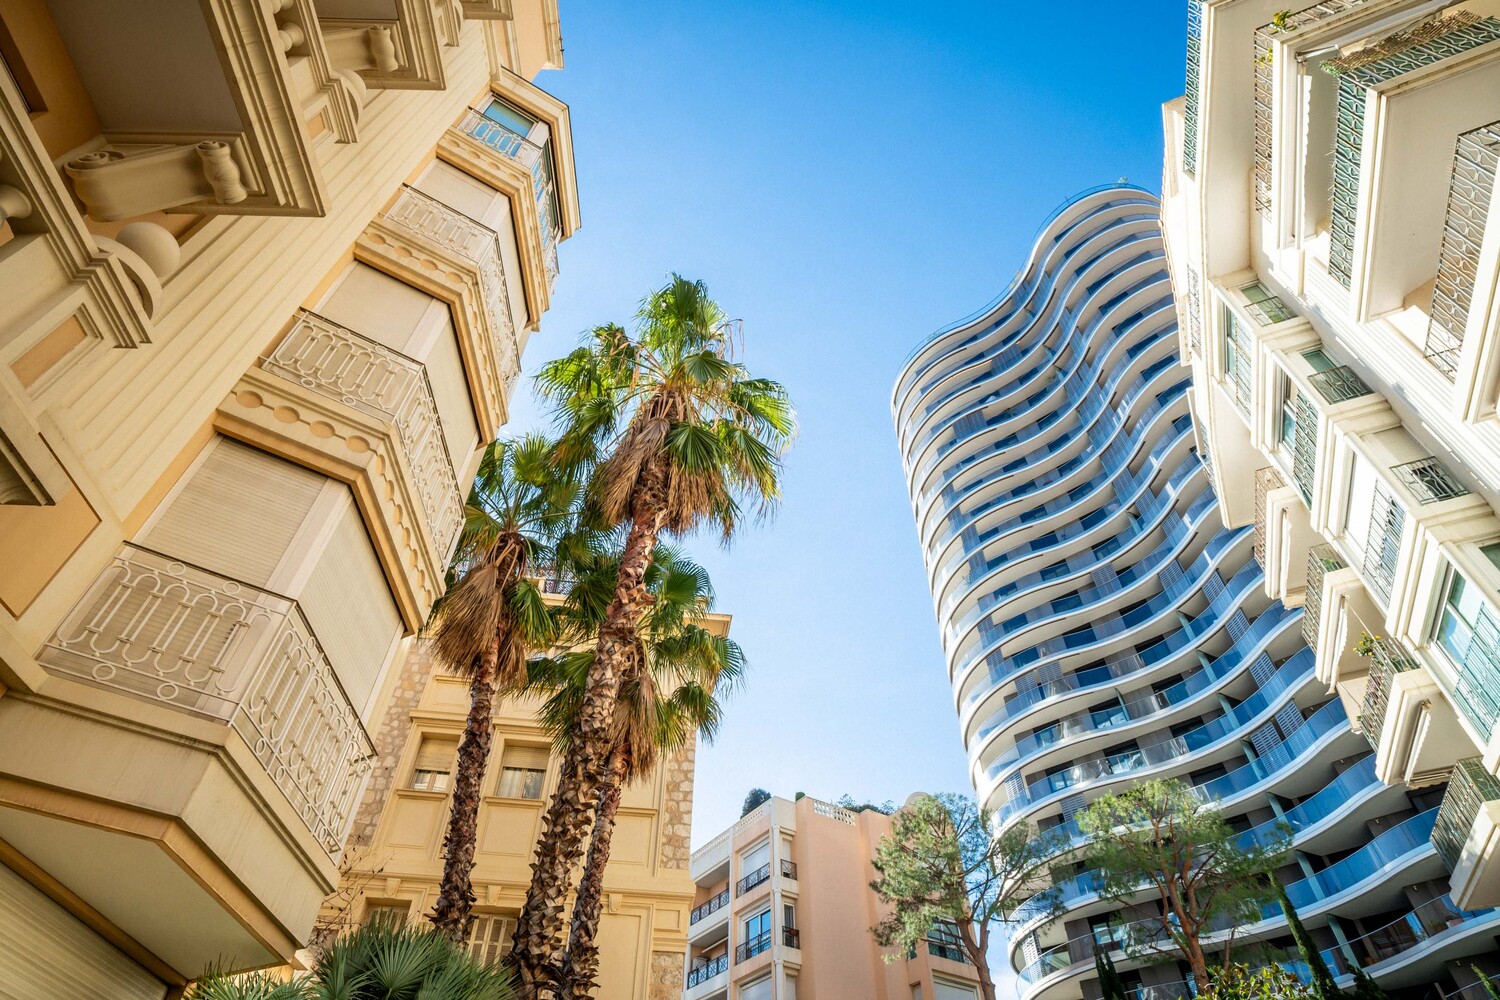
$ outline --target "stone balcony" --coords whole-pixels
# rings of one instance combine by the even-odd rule
[[[0,837],[59,883],[129,947],[129,953],[168,982],[182,982],[212,967],[238,969],[288,961],[310,931],[321,901],[337,882],[337,860],[372,761],[373,745],[298,602],[146,548],[124,545],[35,654],[47,678],[38,692],[0,699],[0,742],[8,764],[0,789]]]

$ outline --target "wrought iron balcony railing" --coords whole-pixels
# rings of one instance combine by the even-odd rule
[[[686,982],[686,988],[691,989],[727,972],[730,963],[728,952],[692,969],[688,974]]]
[[[1476,756],[1457,761],[1450,775],[1447,789],[1439,809],[1432,836],[1432,842],[1450,872],[1456,868],[1482,803],[1500,799],[1500,779],[1484,768],[1481,758]]]
[[[743,942],[736,947],[735,958],[736,963],[745,961],[770,949],[772,942],[772,933],[767,930]]]
[[[716,895],[693,909],[690,914],[690,925],[696,923],[726,906],[730,899],[730,892],[727,887]]]
[[[434,394],[424,364],[306,310],[299,313],[292,329],[262,362],[262,367],[318,393],[386,420],[395,427],[417,480],[416,485],[440,562],[446,561],[463,521],[463,500],[448,450]]]
[[[1392,472],[1422,506],[1464,496],[1470,492],[1442,462],[1434,457],[1428,457],[1393,467]]]
[[[1371,662],[1360,718],[1360,724],[1373,750],[1378,751],[1391,690],[1396,674],[1416,669],[1417,663],[1395,640],[1370,636],[1364,645]]]
[[[1308,552],[1308,575],[1307,600],[1302,607],[1302,639],[1317,650],[1317,632],[1323,617],[1323,577],[1328,576],[1329,570],[1342,570],[1346,564],[1333,546],[1314,546]]]
[[[782,927],[782,936],[783,944],[790,948],[800,948],[800,933],[798,929],[794,927]]]
[[[956,962],[967,962],[967,957],[962,948],[955,943],[928,939],[927,948],[928,954]]]
[[[779,860],[779,872],[781,876],[795,881],[798,877],[798,868],[795,862],[785,859]]]
[[[37,658],[47,669],[169,708],[229,724],[242,738],[330,856],[340,851],[374,753],[373,745],[318,640],[295,601],[148,549],[126,544],[46,642]]]
[[[736,882],[735,896],[741,895],[765,882],[770,878],[771,866],[767,863],[742,877]]]
[[[1479,260],[1500,157],[1500,120],[1459,135],[1457,140],[1425,349],[1426,358],[1450,381],[1455,379],[1478,272]]]
[[[1335,404],[1370,394],[1373,390],[1347,364],[1312,374],[1310,381],[1319,394],[1330,404]]]

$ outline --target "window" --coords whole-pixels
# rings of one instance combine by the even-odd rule
[[[457,750],[458,739],[446,737],[424,736],[421,741],[409,786],[411,790],[444,792],[448,790]]]
[[[739,1000],[771,1000],[773,995],[772,988],[772,976],[766,976],[740,987],[738,994]]]
[[[1500,542],[1480,546],[1480,551],[1497,570],[1500,570]]]
[[[747,959],[769,949],[771,942],[771,912],[768,908],[743,923],[743,957]]]
[[[510,952],[516,923],[514,915],[475,913],[473,921],[466,944],[467,949],[473,958],[485,965],[493,965]]]
[[[1232,312],[1225,306],[1222,310],[1223,334],[1223,374],[1228,381],[1236,403],[1243,412],[1248,412],[1252,397],[1253,367],[1253,358],[1250,352],[1249,338]]]
[[[1325,372],[1339,366],[1337,363],[1320,348],[1312,351],[1304,352],[1302,356],[1316,372]]]
[[[501,125],[520,136],[526,137],[536,122],[535,118],[505,101],[493,97],[482,112],[484,117]]]
[[[787,928],[796,928],[794,905],[790,903],[783,903],[783,926]]]
[[[1291,451],[1294,447],[1297,425],[1297,388],[1289,376],[1281,375],[1281,387],[1279,440],[1284,449]]]
[[[406,901],[392,902],[369,901],[366,905],[362,922],[367,925],[379,922],[397,926],[405,924],[408,919],[410,903]]]
[[[549,755],[547,747],[506,744],[503,752],[500,778],[496,794],[500,797],[522,799],[541,800]]]

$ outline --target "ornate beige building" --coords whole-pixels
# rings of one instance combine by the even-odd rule
[[[407,659],[375,740],[380,756],[350,836],[343,885],[324,908],[323,923],[338,929],[385,913],[418,920],[435,902],[443,866],[442,851],[454,760],[469,706],[468,684],[435,662],[426,643],[419,643]],[[682,990],[688,919],[696,888],[688,870],[694,755],[690,751],[624,791],[605,879],[605,908],[601,923],[600,1000],[676,1000]],[[509,950],[515,920],[530,879],[530,861],[543,811],[556,782],[558,762],[535,719],[536,701],[512,699],[499,702],[490,771],[485,777],[474,875],[476,916],[469,949],[482,960],[495,961]],[[713,615],[709,627],[728,632],[728,616]]]
[[[230,0],[137,4],[52,0],[5,0],[0,14],[0,678],[0,997],[162,998],[212,964],[241,968],[286,964],[307,941],[325,898],[339,886],[339,859],[372,772],[384,791],[426,757],[422,742],[380,742],[390,712],[415,710],[423,735],[451,732],[462,691],[418,661],[401,668],[442,581],[479,451],[504,426],[525,343],[550,304],[558,245],[579,223],[568,108],[532,81],[563,62],[556,0]],[[629,799],[609,925],[636,933],[637,979],[648,974],[651,949],[686,935],[685,817],[651,813],[669,781],[686,782],[687,763]],[[386,870],[432,870],[420,840],[438,826],[442,796],[401,785],[381,825],[367,822],[356,836],[403,846]],[[491,806],[483,852],[513,875],[523,869],[537,810],[525,793]],[[538,748],[519,710],[505,722],[506,754]],[[421,903],[402,880],[384,898]],[[629,948],[609,945],[611,970]]]

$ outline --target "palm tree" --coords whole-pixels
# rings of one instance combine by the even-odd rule
[[[634,336],[615,324],[598,327],[570,354],[543,367],[537,378],[538,391],[551,402],[562,429],[557,458],[565,465],[592,469],[590,498],[606,527],[621,526],[626,533],[614,592],[603,620],[557,788],[544,817],[528,895],[518,918],[513,959],[524,988],[535,989],[557,975],[571,871],[582,858],[613,740],[614,709],[649,598],[644,578],[661,535],[685,536],[704,524],[716,525],[727,544],[744,516],[743,502],[763,516],[780,500],[780,460],[794,433],[794,414],[784,389],[773,381],[752,377],[734,358],[736,329],[701,284],[674,275],[668,285],[648,296],[638,312]]]
[[[516,995],[507,971],[481,964],[435,928],[423,929],[388,920],[376,920],[340,938],[318,957],[309,974],[286,976],[277,973],[257,972],[235,975],[212,973],[187,988],[185,1000],[387,1000],[394,997],[421,997],[425,1000],[514,1000]]]
[[[549,648],[556,634],[552,616],[531,576],[552,559],[553,546],[569,525],[580,491],[575,481],[559,472],[551,457],[554,444],[539,434],[491,443],[482,458],[472,490],[448,588],[434,609],[432,635],[436,656],[450,668],[469,679],[471,704],[455,767],[452,805],[444,845],[444,873],[430,920],[455,944],[463,944],[471,927],[474,896],[471,883],[482,783],[493,742],[493,709],[497,689],[515,689],[525,684],[527,659],[534,650]]]
[[[624,674],[615,716],[615,740],[600,790],[592,835],[575,903],[569,940],[559,978],[562,995],[585,1000],[591,995],[598,963],[597,934],[602,907],[603,879],[623,786],[652,772],[663,758],[685,750],[700,735],[712,742],[723,716],[719,697],[733,689],[743,675],[743,657],[737,644],[708,630],[702,623],[714,600],[707,572],[672,548],[659,547],[644,579],[652,599]],[[551,692],[538,717],[565,753],[586,687],[594,650],[587,649],[532,663],[532,685]],[[568,616],[585,635],[597,629],[604,618],[618,571],[618,556],[598,560],[588,572],[580,574],[568,603]]]

